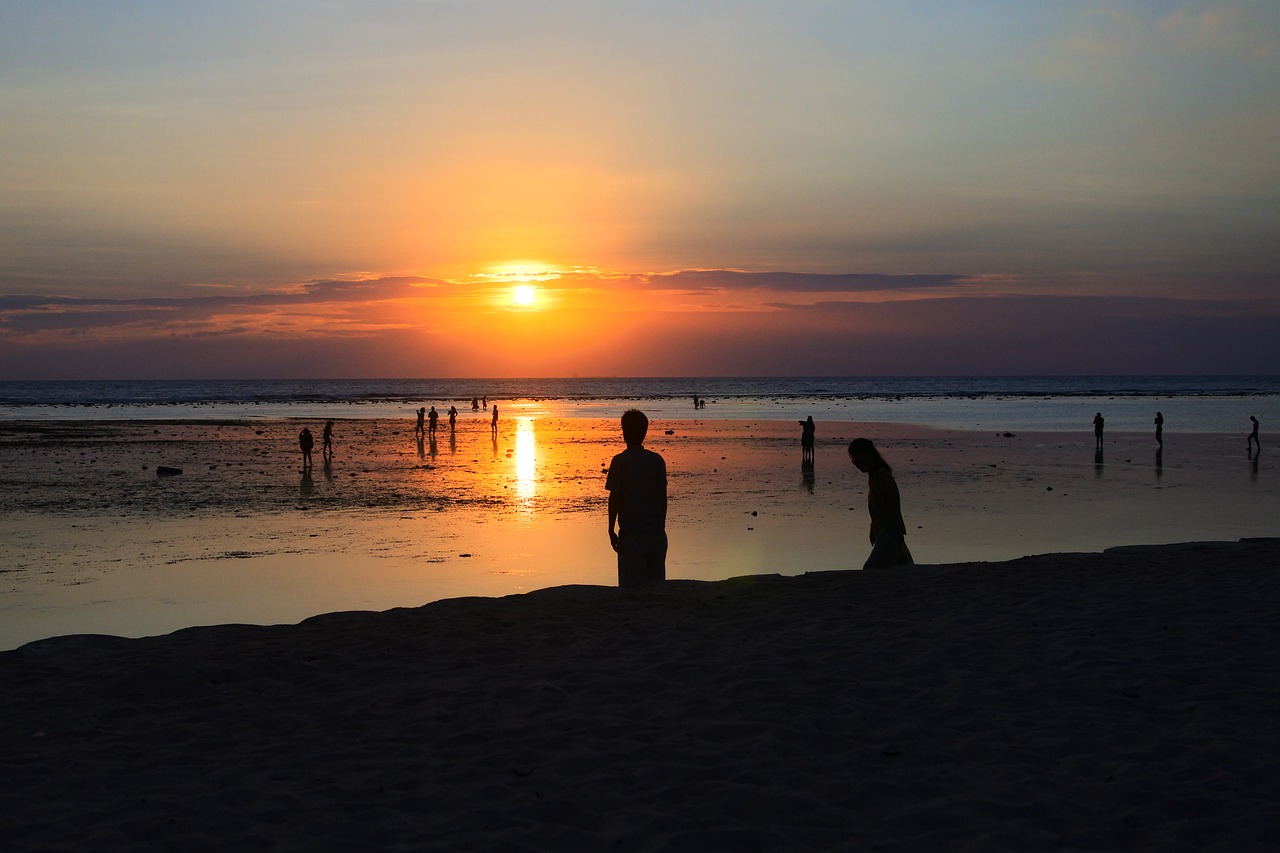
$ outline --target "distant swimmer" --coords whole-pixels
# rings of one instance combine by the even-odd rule
[[[1104,419],[1100,412],[1097,412],[1093,421],[1095,440],[1095,449],[1101,449],[1103,444],[1104,424]]]
[[[1259,423],[1255,416],[1249,416],[1252,423],[1252,429],[1247,440],[1247,451],[1251,456],[1255,445],[1260,454]]]

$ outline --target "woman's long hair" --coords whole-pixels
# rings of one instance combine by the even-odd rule
[[[873,462],[872,470],[887,470],[892,472],[891,466],[886,462],[875,447],[871,440],[863,438],[856,438],[849,443],[848,452],[851,460],[860,456]]]

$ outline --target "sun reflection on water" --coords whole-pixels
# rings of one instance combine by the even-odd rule
[[[523,417],[517,420],[516,430],[515,458],[517,495],[524,509],[532,512],[532,504],[537,492],[536,451],[536,442],[533,418]]]

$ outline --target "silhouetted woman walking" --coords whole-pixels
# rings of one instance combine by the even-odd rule
[[[885,568],[915,564],[905,541],[905,523],[902,516],[899,491],[891,469],[870,440],[859,437],[850,443],[848,450],[851,461],[860,470],[868,475],[868,508],[870,516],[870,538],[873,548],[863,567],[867,569]]]

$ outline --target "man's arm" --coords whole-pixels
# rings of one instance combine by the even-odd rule
[[[661,513],[664,532],[667,515],[668,505],[667,475],[666,470],[665,459],[663,459],[662,466],[662,513]]]
[[[608,529],[612,548],[616,551],[618,548],[618,537],[615,528],[619,510],[620,500],[614,491],[610,491],[608,501]]]

